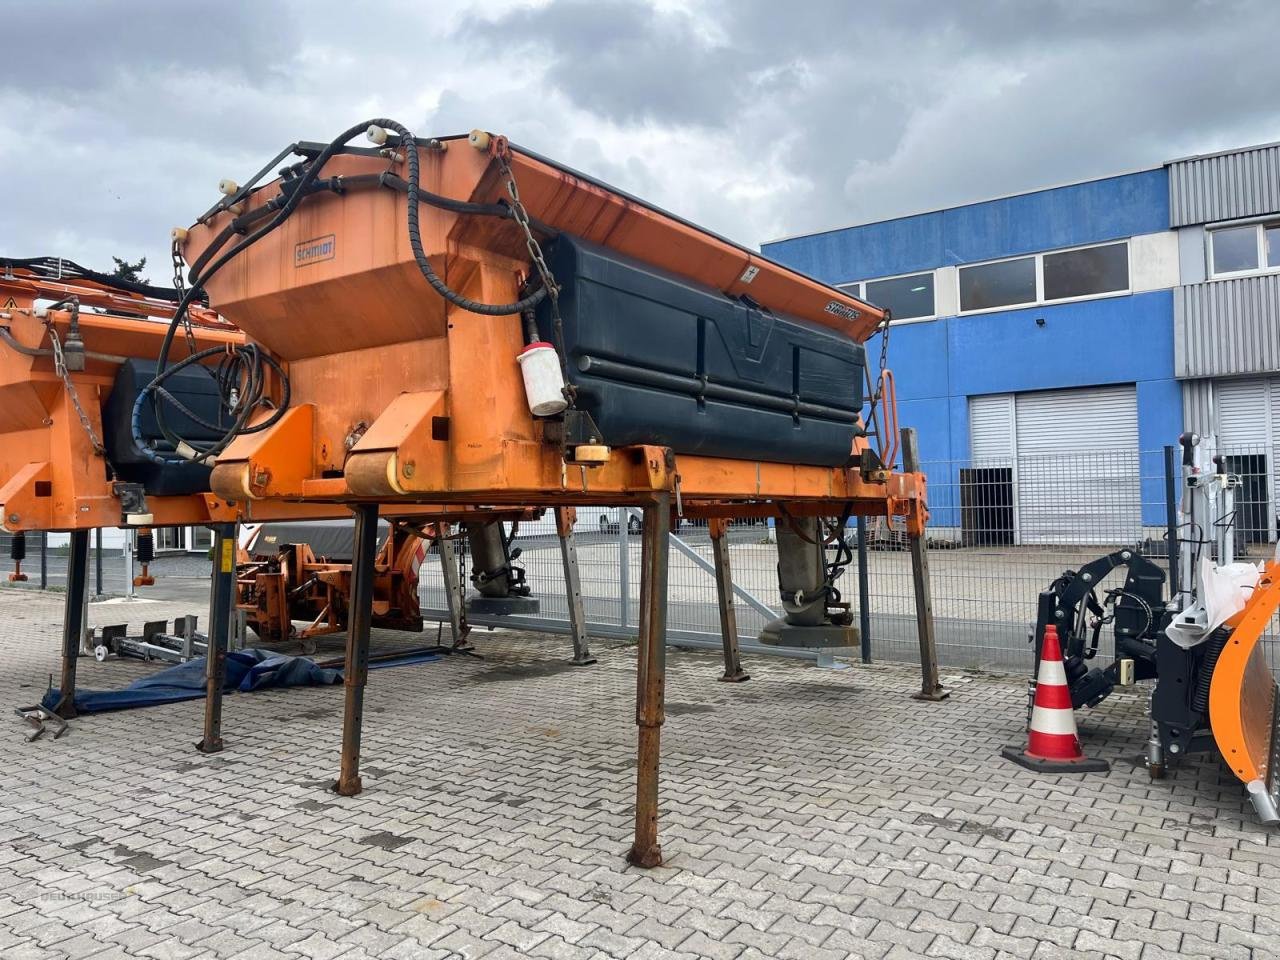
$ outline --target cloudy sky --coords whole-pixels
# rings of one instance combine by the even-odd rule
[[[724,233],[744,244],[1148,166],[1185,155],[1280,138],[1280,4],[1273,0],[1037,0],[853,2],[849,0],[555,0],[544,2],[432,0],[183,3],[173,0],[0,0],[5,42],[0,78],[0,256],[63,255],[95,267],[110,266],[110,256],[148,257],[150,280],[167,281],[167,234],[212,204],[220,177],[243,179],[294,139],[326,139],[361,119],[385,114],[426,136],[488,128]]]

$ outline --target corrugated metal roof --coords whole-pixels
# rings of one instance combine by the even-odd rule
[[[1280,142],[1176,161],[1169,164],[1170,215],[1172,227],[1252,217],[1280,212]]]

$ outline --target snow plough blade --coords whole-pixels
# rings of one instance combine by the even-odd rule
[[[1267,824],[1280,823],[1280,703],[1276,680],[1268,663],[1265,638],[1280,602],[1280,562],[1272,561],[1266,565],[1262,578],[1243,611],[1234,618],[1230,638],[1215,667],[1210,692],[1210,717],[1213,733],[1220,752],[1234,773],[1246,786],[1259,817]]]

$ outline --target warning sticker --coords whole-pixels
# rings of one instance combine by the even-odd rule
[[[233,564],[234,554],[234,544],[232,540],[228,538],[222,540],[221,547],[221,557],[220,570],[224,573],[231,573],[234,568]]]
[[[14,297],[10,296],[1,309],[6,310],[17,309],[17,305],[16,301]]]

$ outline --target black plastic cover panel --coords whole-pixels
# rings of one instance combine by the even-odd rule
[[[560,301],[570,380],[578,390],[578,407],[591,414],[609,445],[655,444],[671,447],[676,453],[816,465],[842,465],[849,459],[863,397],[865,351],[862,345],[823,327],[771,312],[572,237],[561,234],[549,250],[549,263],[562,290]],[[546,300],[537,310],[540,337],[555,343]]]

